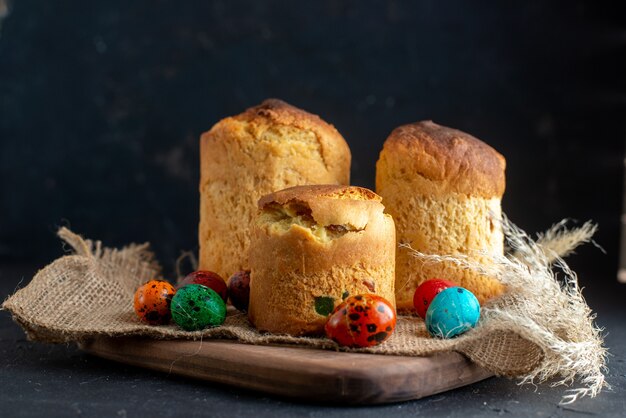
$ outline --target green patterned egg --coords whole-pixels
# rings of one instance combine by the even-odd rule
[[[180,327],[187,331],[193,331],[200,330],[207,327],[219,326],[225,321],[226,313],[226,306],[221,296],[211,289],[205,286],[197,284],[191,284],[178,289],[171,302],[171,312],[173,321]]]

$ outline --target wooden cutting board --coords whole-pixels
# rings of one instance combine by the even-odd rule
[[[99,338],[80,345],[82,349],[96,356],[132,365],[203,380],[231,385],[278,395],[312,401],[353,404],[377,404],[417,399],[473,383],[493,375],[489,372],[472,363],[460,354],[451,352],[428,357],[415,357],[349,353],[288,346],[257,346],[222,340],[198,341],[164,341],[142,338]]]

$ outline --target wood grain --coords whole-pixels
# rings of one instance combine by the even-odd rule
[[[417,399],[483,380],[493,374],[472,363],[460,354],[451,352],[428,357],[413,357],[347,353],[296,347],[247,345],[229,341],[162,341],[138,338],[100,338],[81,344],[82,349],[97,356],[128,364],[209,381],[231,385],[277,395],[307,400],[351,404],[377,404]]]

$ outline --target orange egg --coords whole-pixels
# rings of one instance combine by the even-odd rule
[[[176,291],[170,283],[162,280],[151,280],[138,288],[134,296],[134,309],[139,318],[143,321],[152,325],[167,324],[171,318],[170,306],[171,300]]]

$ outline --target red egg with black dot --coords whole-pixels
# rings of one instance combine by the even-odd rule
[[[219,274],[209,271],[201,271],[195,271],[186,276],[177,286],[178,289],[186,285],[193,284],[199,284],[207,287],[215,291],[223,300],[226,304],[228,297],[228,292],[227,285],[223,278]]]
[[[434,278],[425,281],[418,286],[414,294],[413,303],[417,313],[422,319],[425,319],[428,308],[433,299],[442,291],[448,288],[458,286],[453,282],[448,280]]]
[[[134,296],[134,309],[138,317],[143,321],[153,325],[158,325],[167,324],[171,318],[170,306],[172,298],[176,292],[175,288],[169,283],[163,280],[150,280],[137,289]]]
[[[389,301],[379,296],[371,294],[364,294],[350,297],[336,307],[325,325],[326,336],[342,346],[355,348],[376,346],[383,343],[393,334],[396,324],[396,315],[395,310]]]

